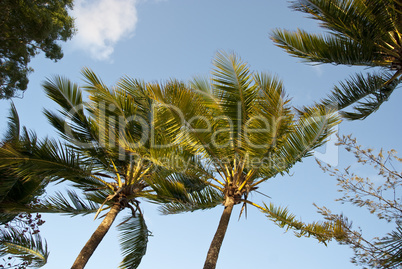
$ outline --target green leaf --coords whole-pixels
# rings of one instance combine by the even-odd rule
[[[85,215],[97,212],[99,205],[91,201],[86,201],[82,198],[75,192],[71,190],[67,190],[67,198],[60,192],[58,192],[53,196],[46,199],[39,204],[30,209],[37,212],[50,213],[56,213],[65,214],[73,216],[80,215]]]
[[[6,134],[4,140],[10,142],[17,142],[20,137],[20,125],[19,116],[15,106],[14,103],[11,103],[11,106],[8,118],[8,126]]]
[[[352,105],[352,111],[341,111],[342,117],[351,120],[364,119],[379,108],[381,104],[388,100],[389,97],[400,83],[401,79],[393,79],[391,73],[387,72],[376,74],[365,74],[358,73],[345,80],[344,82],[340,82],[340,87],[335,86],[333,91],[325,99],[321,100],[320,104],[338,110],[343,110]],[[302,110],[306,111],[306,107]]]
[[[381,248],[382,252],[387,254],[378,257],[382,266],[385,268],[396,268],[402,266],[402,227],[398,224],[395,231],[393,231],[386,236],[386,237],[382,239],[376,244]]]
[[[296,236],[299,237],[303,236],[308,237],[314,237],[320,242],[325,244],[329,241],[333,239],[337,239],[342,238],[346,236],[346,232],[343,227],[343,222],[337,222],[336,223],[330,222],[314,222],[307,224],[301,221],[296,220],[296,216],[290,213],[287,208],[277,207],[270,203],[268,207],[265,203],[263,208],[259,208],[269,219],[276,223],[279,227],[284,228],[287,230],[294,230]]]
[[[334,127],[341,121],[335,110],[327,109],[325,106],[318,106],[308,108],[294,124],[291,132],[286,137],[283,144],[278,149],[272,153],[268,152],[270,159],[268,164],[260,168],[260,175],[267,179],[281,173],[288,172],[291,167],[297,162],[301,161],[305,157],[311,156],[313,150],[323,145],[331,134],[334,132]]]
[[[147,244],[150,233],[147,228],[145,221],[142,214],[135,215],[135,217],[131,215],[124,219],[124,220],[118,227],[119,232],[120,230],[120,235],[119,235],[121,246],[122,255],[124,256],[123,260],[119,267],[119,268],[124,269],[133,269],[138,267],[143,257],[146,253]]]
[[[192,212],[196,210],[201,210],[210,209],[215,207],[220,204],[224,201],[223,194],[220,192],[210,187],[207,187],[200,191],[189,193],[185,199],[181,200],[177,199],[163,205],[159,209],[163,215],[176,214],[186,212]]]
[[[350,65],[377,66],[378,57],[370,43],[364,43],[362,44],[350,39],[340,38],[328,35],[314,34],[307,33],[306,31],[299,29],[295,32],[277,29],[272,32],[271,38],[278,47],[280,47],[293,56],[300,58],[308,62],[321,63],[329,63]]]
[[[291,55],[309,62],[318,63],[327,63],[349,65],[357,65],[371,67],[380,67],[388,72],[364,75],[359,73],[340,83],[340,87],[336,86],[330,95],[320,103],[325,105],[329,104],[342,109],[354,105],[351,111],[342,111],[341,113],[344,118],[351,120],[364,119],[378,109],[389,97],[401,80],[402,70],[400,50],[402,50],[402,3],[398,0],[373,0],[357,1],[341,0],[337,1],[317,0],[294,0],[291,7],[296,10],[307,14],[312,18],[319,21],[321,27],[327,30],[325,34],[312,34],[303,30],[291,31],[277,29],[273,31],[272,38],[276,45],[282,48]],[[395,73],[392,76],[389,72]]]
[[[0,240],[0,256],[10,254],[15,255],[22,259],[22,260],[27,261],[30,267],[41,267],[45,265],[47,261],[49,253],[47,249],[47,243],[41,239],[41,238],[38,234],[34,235],[21,233],[22,232],[15,229],[9,229],[1,231]]]

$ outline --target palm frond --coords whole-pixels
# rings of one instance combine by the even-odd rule
[[[239,122],[243,124],[248,117],[248,113],[255,98],[257,92],[256,88],[252,86],[252,74],[246,62],[242,61],[237,55],[221,52],[216,55],[213,63],[214,67],[212,74],[213,75],[212,79],[215,92],[214,94],[220,102],[223,114],[229,117],[235,125]]]
[[[266,153],[270,158],[270,162],[261,167],[259,171],[261,176],[265,177],[267,179],[274,176],[279,173],[288,172],[291,167],[297,162],[301,161],[302,158],[310,156],[313,150],[323,145],[328,137],[334,132],[334,127],[341,121],[335,111],[319,105],[306,110],[294,125],[293,130],[286,138],[282,146],[276,151]]]
[[[236,54],[228,54],[221,52],[216,55],[213,63],[214,67],[212,74],[212,80],[213,94],[219,103],[221,115],[218,114],[219,121],[215,120],[214,125],[215,134],[219,133],[216,140],[222,140],[221,144],[226,145],[220,149],[227,149],[221,154],[232,155],[237,151],[241,151],[244,143],[242,133],[244,127],[249,119],[258,91],[257,87],[253,82],[253,75],[246,62],[242,61]]]
[[[390,1],[379,1],[375,0],[361,1],[338,0],[334,1],[316,0],[296,0],[292,2],[291,8],[308,14],[311,18],[319,21],[321,26],[337,36],[348,37],[354,40],[372,40],[376,41],[381,40],[384,34],[392,29],[393,15],[396,13],[391,10]]]
[[[20,123],[18,114],[15,106],[12,102],[11,105],[8,118],[8,123],[7,132],[6,132],[4,141],[11,142],[17,142],[20,137]]]
[[[10,172],[12,171],[8,171],[3,168],[4,169],[0,169],[0,179],[1,177],[0,186],[0,203],[1,203],[6,199],[8,195],[12,190],[15,185],[18,184],[19,178],[15,176],[10,175]]]
[[[53,196],[43,200],[42,202],[30,208],[30,211],[34,212],[51,213],[55,213],[66,214],[71,216],[84,215],[94,213],[99,209],[99,204],[93,202],[89,200],[82,198],[75,192],[71,190],[67,190],[67,197],[60,192],[58,192]]]
[[[340,112],[344,118],[352,120],[363,119],[377,110],[388,98],[400,81],[401,74],[402,26],[401,4],[399,0],[336,0],[332,1],[320,0],[294,0],[291,5],[293,9],[307,14],[312,18],[319,21],[321,26],[329,31],[325,34],[311,34],[299,29],[295,32],[284,30],[275,30],[272,34],[273,41],[291,55],[310,62],[368,66],[369,67],[379,67],[395,73],[392,77],[389,73],[361,75],[357,74],[351,77],[334,89],[328,98],[321,102],[325,104],[331,102],[339,106],[339,110],[355,103],[352,112]]]
[[[253,106],[250,112],[248,120],[244,127],[244,138],[246,143],[242,145],[246,150],[250,157],[260,157],[265,154],[267,150],[272,150],[275,148],[280,146],[292,128],[293,122],[293,113],[289,104],[290,100],[286,97],[282,82],[275,77],[265,73],[254,74],[254,79],[258,92],[258,96],[254,101]]]
[[[277,46],[283,49],[293,56],[304,60],[308,62],[321,63],[328,63],[365,66],[376,66],[380,56],[375,52],[375,48],[368,42],[359,42],[349,39],[340,38],[329,35],[311,34],[299,29],[295,32],[276,29],[271,33],[271,38]]]
[[[84,190],[84,195],[86,200],[91,201],[96,204],[102,204],[107,198],[109,196],[114,194],[114,191],[108,188],[96,188],[94,189],[88,189]]]
[[[41,178],[35,176],[22,178],[12,174],[11,170],[0,169],[0,175],[1,179],[0,188],[0,211],[7,211],[6,209],[9,204],[18,204],[24,207],[28,208],[30,203],[38,197],[44,193],[44,189],[48,182],[48,181]],[[23,212],[24,210],[20,211]]]
[[[162,205],[159,209],[161,213],[165,215],[170,214],[177,214],[185,212],[192,212],[196,210],[201,210],[210,209],[220,204],[224,201],[223,194],[211,187],[205,187],[203,190],[191,193],[187,195],[186,199],[182,200],[174,200],[168,203]]]
[[[85,114],[84,110],[86,106],[82,97],[82,91],[78,85],[63,77],[56,76],[52,80],[48,80],[42,84],[48,97],[57,103],[62,108],[56,113],[45,109],[44,112],[49,121],[62,137],[73,144],[91,146],[93,141],[97,139],[97,131],[96,126]]]
[[[14,170],[19,166],[7,164],[0,168],[0,176],[1,180],[0,185],[0,211],[2,211],[0,218],[0,223],[6,223],[10,221],[19,213],[24,211],[12,213],[7,213],[9,204],[17,204],[23,208],[27,208],[32,201],[37,197],[43,194],[45,185],[49,182],[43,178],[33,175],[19,176]],[[0,144],[1,150],[13,149],[14,152],[19,153],[23,153],[29,156],[38,145],[39,144],[35,133],[28,131],[25,127],[21,128],[20,126],[19,117],[15,106],[12,102],[8,119],[9,119],[7,132],[4,141]]]
[[[341,111],[341,115],[345,118],[351,120],[364,119],[379,108],[381,104],[385,102],[400,83],[401,79],[392,79],[393,76],[387,72],[386,73],[376,74],[369,74],[364,75],[359,73],[352,76],[344,82],[340,82],[340,87],[336,86],[333,91],[329,94],[327,98],[323,99],[319,104],[322,105],[333,108],[337,110],[342,110],[352,105],[352,112]],[[306,111],[305,107],[303,110]]]
[[[370,115],[374,112],[378,110],[381,105],[388,100],[390,96],[399,84],[400,80],[399,79],[393,81],[389,84],[385,86],[381,86],[376,92],[373,92],[364,99],[364,100],[356,102],[356,104],[352,106],[353,111],[350,112],[346,111],[341,111],[342,117],[351,120],[360,120],[364,119]],[[360,88],[363,89],[365,88]]]
[[[265,204],[260,209],[269,219],[276,223],[279,227],[284,228],[287,230],[294,230],[296,236],[299,237],[305,236],[306,237],[314,237],[320,242],[325,244],[329,241],[333,239],[337,239],[337,240],[346,236],[346,232],[343,228],[343,223],[339,222],[335,223],[331,222],[314,222],[307,224],[301,221],[296,220],[296,216],[290,213],[287,208],[277,207],[270,203],[269,206]]]
[[[0,256],[9,254],[14,255],[27,262],[30,267],[41,267],[45,265],[47,261],[49,253],[47,249],[47,243],[41,239],[41,238],[38,234],[34,235],[26,235],[15,229],[9,229],[1,231],[0,240]]]
[[[383,254],[379,259],[381,264],[385,268],[396,268],[402,266],[402,228],[399,224],[396,228],[396,230],[389,233],[387,237],[381,239],[377,244],[380,247]]]
[[[192,192],[199,191],[208,186],[205,179],[202,174],[188,175],[181,173],[175,173],[171,174],[169,178],[173,178],[173,181],[183,184],[183,185],[187,191],[188,192]]]
[[[188,199],[188,193],[184,184],[181,182],[173,180],[170,180],[166,178],[158,176],[154,176],[152,182],[149,182],[150,186],[152,189],[156,194],[157,200],[166,202],[172,200],[187,201]]]
[[[211,156],[212,152],[206,145],[213,146],[211,142],[211,131],[213,119],[212,112],[204,102],[205,97],[201,91],[194,91],[183,84],[173,80],[165,85],[155,84],[149,85],[148,89],[151,97],[155,100],[154,113],[154,129],[160,131],[160,135],[169,137],[173,144],[179,144],[194,154],[199,154],[207,156]]]
[[[125,269],[133,269],[138,267],[143,257],[146,253],[147,244],[150,233],[146,226],[145,221],[142,214],[138,214],[136,217],[129,215],[118,227],[119,232],[120,230],[120,235],[119,235],[122,253],[124,257],[122,262],[118,268]]]
[[[1,162],[0,167],[11,167],[15,166],[15,175],[22,178],[35,176],[41,178],[47,178],[59,182],[68,179],[85,188],[88,184],[92,186],[96,185],[100,187],[104,183],[100,177],[94,177],[92,171],[93,173],[94,168],[91,160],[86,160],[78,153],[73,152],[70,147],[66,146],[55,141],[49,140],[47,139],[40,142],[35,146],[31,148],[30,154],[26,156],[25,152],[20,152],[11,146],[7,146],[0,148],[0,158]]]

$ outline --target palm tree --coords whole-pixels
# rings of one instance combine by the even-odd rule
[[[320,22],[320,26],[329,31],[324,34],[312,34],[300,29],[296,31],[290,31],[278,29],[272,32],[272,40],[280,47],[293,56],[300,58],[307,62],[320,63],[326,63],[371,67],[379,67],[376,72],[364,74],[357,73],[335,87],[326,99],[321,100],[321,104],[335,106],[340,110],[353,105],[353,111],[342,113],[345,118],[352,120],[363,119],[378,109],[383,102],[387,101],[391,94],[401,82],[402,68],[402,2],[398,0],[294,0],[290,8],[307,14],[312,18]]]
[[[194,199],[193,203],[172,202],[163,206],[163,212],[167,214],[214,207],[221,203],[224,208],[217,230],[210,246],[203,269],[215,268],[221,246],[235,205],[242,204],[241,212],[249,205],[255,206],[280,226],[295,229],[299,235],[313,236],[322,242],[337,236],[342,236],[342,226],[328,222],[307,224],[298,221],[284,208],[276,207],[272,204],[268,205],[258,205],[248,199],[250,193],[257,192],[259,185],[276,175],[286,173],[297,162],[310,155],[313,149],[323,144],[335,125],[339,122],[338,117],[320,105],[297,117],[293,113],[281,82],[267,74],[250,72],[249,67],[236,56],[219,53],[214,62],[213,78],[209,79],[197,78],[188,86],[172,81],[164,85],[154,84],[149,87],[152,96],[159,104],[155,118],[155,125],[165,130],[167,136],[199,157],[202,161],[198,171],[205,171],[208,186],[203,192],[209,192],[211,199]]]
[[[46,264],[49,253],[47,249],[47,245],[46,241],[42,240],[37,230],[32,229],[18,220],[14,222],[18,222],[18,226],[12,224],[18,214],[11,214],[5,213],[17,204],[22,209],[19,213],[24,212],[24,208],[28,209],[29,206],[42,194],[47,183],[42,177],[30,176],[32,177],[20,177],[13,173],[13,167],[0,168],[0,224],[5,225],[1,228],[0,243],[0,256],[11,255],[21,259],[21,266],[29,266],[40,267]],[[37,142],[36,135],[23,127],[21,132],[20,124],[18,114],[13,103],[10,110],[8,129],[5,138],[0,145],[3,148],[12,145],[14,149],[29,155],[32,148],[36,147]],[[38,219],[30,223],[37,223],[42,220]],[[27,230],[22,229],[27,227]]]
[[[64,78],[56,77],[43,85],[48,96],[60,106],[58,112],[44,111],[47,118],[66,142],[65,144],[48,139],[41,143],[41,147],[34,148],[31,155],[27,156],[11,147],[0,149],[1,168],[11,164],[17,165],[16,173],[20,176],[40,175],[47,178],[52,182],[68,181],[79,193],[69,189],[67,196],[60,193],[43,201],[40,205],[30,208],[34,211],[61,213],[73,215],[95,213],[95,219],[102,213],[105,217],[82,249],[71,268],[83,268],[113,223],[119,213],[128,208],[129,214],[118,227],[121,233],[121,245],[124,258],[119,268],[136,268],[145,254],[149,233],[140,208],[140,199],[144,198],[157,202],[167,202],[173,198],[177,201],[186,201],[189,192],[202,187],[196,174],[192,177],[190,171],[185,174],[173,173],[174,166],[162,161],[173,153],[180,152],[181,155],[191,157],[179,148],[174,146],[158,150],[152,147],[154,141],[160,145],[169,144],[168,138],[162,135],[159,130],[151,130],[152,110],[152,100],[146,96],[146,84],[138,80],[122,79],[116,87],[110,88],[106,87],[91,70],[86,69],[82,72],[87,83],[81,87]],[[89,96],[89,102],[84,102],[82,89],[85,89]]]

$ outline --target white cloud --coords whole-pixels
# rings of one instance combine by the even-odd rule
[[[136,6],[137,0],[76,0],[74,6],[72,16],[76,18],[75,22],[78,31],[73,40],[75,47],[89,52],[92,57],[99,60],[108,60],[114,50],[114,45],[120,40],[132,36],[138,20]]]

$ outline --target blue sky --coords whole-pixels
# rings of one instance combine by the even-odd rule
[[[162,81],[171,78],[186,80],[198,75],[208,75],[212,60],[217,51],[236,52],[253,70],[271,72],[283,80],[286,89],[294,105],[307,105],[326,95],[334,84],[356,70],[348,67],[326,65],[314,66],[304,64],[274,46],[269,37],[270,31],[277,27],[291,29],[301,28],[317,32],[321,31],[315,22],[289,9],[287,1],[179,0],[89,0],[77,2],[73,15],[77,17],[78,34],[73,40],[63,44],[65,57],[55,64],[39,54],[30,64],[36,70],[30,77],[30,83],[23,99],[14,99],[23,124],[37,132],[40,137],[55,135],[42,113],[44,107],[50,109],[56,106],[44,96],[41,84],[45,79],[54,75],[60,75],[81,83],[80,69],[88,66],[108,85],[113,85],[122,75],[152,81]],[[221,251],[217,268],[338,268],[356,268],[349,262],[352,252],[347,246],[340,246],[334,241],[326,247],[313,239],[297,238],[291,232],[285,232],[267,219],[258,211],[250,208],[247,219],[237,220],[239,208],[235,209]],[[166,268],[185,269],[202,267],[206,254],[219,220],[223,207],[192,213],[168,216],[160,216],[156,207],[143,201],[143,206],[148,227],[153,234],[149,241],[147,253],[139,268],[143,269]],[[390,228],[363,210],[333,202],[338,196],[335,179],[322,173],[312,157],[298,164],[291,170],[291,176],[277,177],[265,183],[260,190],[273,199],[255,195],[250,198],[256,201],[273,202],[277,205],[288,206],[289,210],[306,221],[322,220],[311,203],[328,206],[335,212],[343,212],[369,236],[386,234]],[[60,268],[69,268],[80,250],[100,222],[93,220],[93,216],[71,218],[66,216],[45,215],[41,235],[47,239],[51,253],[49,261],[43,269]],[[353,134],[362,145],[369,147],[401,150],[401,145],[397,143],[401,129],[400,119],[401,109],[397,100],[401,100],[402,94],[397,90],[390,100],[376,113],[364,121],[354,122],[343,122],[338,129],[339,134]],[[117,268],[121,260],[117,230],[113,226],[87,265],[88,269]],[[320,157],[345,167],[356,162],[345,151],[334,148],[322,148]],[[0,128],[4,129],[9,106],[9,101],[0,100]],[[369,176],[374,174],[364,171]]]

